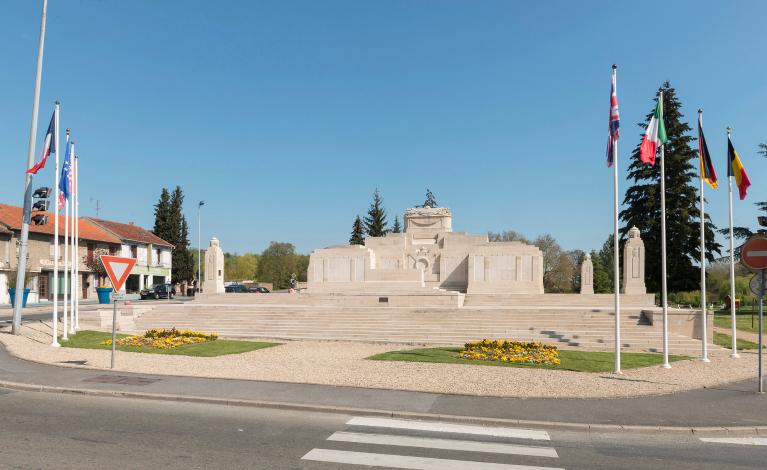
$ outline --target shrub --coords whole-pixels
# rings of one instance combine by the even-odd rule
[[[560,364],[559,354],[556,346],[546,344],[539,342],[523,342],[512,340],[500,340],[484,339],[480,341],[466,343],[464,349],[458,354],[463,358],[475,360],[484,360],[517,363],[542,364],[556,365]]]

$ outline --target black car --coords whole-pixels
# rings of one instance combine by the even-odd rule
[[[142,289],[140,292],[140,296],[142,300],[150,299],[155,299],[168,298],[173,299],[176,294],[175,288],[170,284],[165,283],[163,284],[158,284],[148,289]]]
[[[242,284],[232,284],[228,286],[225,286],[225,292],[230,293],[268,293],[270,292],[267,288],[263,287],[249,287]]]

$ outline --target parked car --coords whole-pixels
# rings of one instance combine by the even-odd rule
[[[259,286],[257,287],[253,287],[249,288],[249,292],[256,293],[270,293],[269,289]]]
[[[241,284],[230,284],[232,285],[225,286],[225,292],[228,293],[247,293],[249,289],[245,286]]]
[[[168,298],[173,299],[176,294],[175,288],[170,284],[164,283],[162,284],[157,284],[152,287],[148,289],[142,289],[140,292],[140,296],[142,300],[150,299],[155,299]]]

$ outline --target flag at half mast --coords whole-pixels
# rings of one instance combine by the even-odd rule
[[[739,156],[732,144],[730,137],[728,136],[728,177],[734,176],[736,184],[739,189],[739,196],[742,201],[746,197],[748,188],[751,184],[750,180],[741,161]]]
[[[701,179],[710,185],[714,189],[718,187],[717,176],[707,146],[702,127],[702,118],[699,113],[698,126],[698,150],[700,162],[700,175]]]
[[[610,167],[614,164],[614,146],[618,139],[620,134],[619,130],[620,122],[616,88],[616,80],[615,69],[613,71],[611,86],[610,106],[609,123],[608,127],[609,131],[607,149],[607,166]]]
[[[640,153],[639,157],[642,162],[647,164],[654,165],[658,148],[667,142],[667,136],[663,120],[662,103],[659,99],[652,117],[647,127],[646,133],[640,147]]]

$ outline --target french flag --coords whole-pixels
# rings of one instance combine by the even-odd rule
[[[52,153],[57,153],[57,149],[55,147],[55,120],[56,114],[55,111],[52,117],[45,137],[42,154],[40,161],[26,171],[29,174],[36,174],[40,169],[44,168],[48,157]]]

